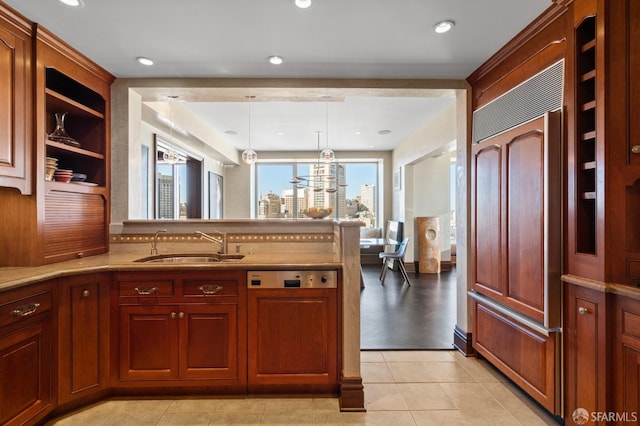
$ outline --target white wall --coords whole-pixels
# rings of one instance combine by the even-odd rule
[[[450,261],[450,223],[451,217],[450,210],[451,202],[450,155],[447,153],[435,158],[427,158],[414,164],[406,166],[413,169],[413,180],[412,191],[414,218],[421,217],[439,217],[441,258],[442,261]],[[415,240],[414,249],[414,261],[418,256],[418,246],[417,235],[414,231]],[[414,222],[414,230],[416,226]]]
[[[449,214],[450,194],[448,160],[448,155],[443,155],[441,160],[435,159],[427,160],[432,157],[439,156],[443,150],[447,151],[455,148],[456,138],[456,103],[453,98],[450,105],[440,114],[433,119],[393,151],[393,170],[401,172],[401,189],[393,191],[393,219],[404,221],[404,236],[411,238],[405,261],[410,262],[414,261],[417,248],[415,228],[415,217]],[[443,170],[445,161],[447,164],[446,171],[441,170],[442,176],[435,176],[436,172],[431,173],[428,169],[435,166]],[[445,235],[449,238],[450,226],[448,221],[441,220],[440,224],[441,230],[446,228]],[[425,202],[425,198],[435,199],[440,207],[436,208],[430,206]],[[440,243],[443,250],[449,250],[449,245]],[[445,259],[451,255],[449,251],[444,254]]]

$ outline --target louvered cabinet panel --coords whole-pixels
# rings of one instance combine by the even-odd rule
[[[45,203],[44,250],[44,256],[47,262],[65,260],[107,252],[106,201],[103,196],[98,194],[50,191],[46,196]]]

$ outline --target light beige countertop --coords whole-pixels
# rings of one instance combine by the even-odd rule
[[[106,271],[198,270],[239,269],[249,270],[254,269],[285,269],[289,270],[308,269],[338,269],[342,267],[339,257],[331,253],[319,253],[271,252],[269,253],[260,253],[248,254],[242,259],[229,260],[222,262],[190,263],[143,263],[134,261],[149,256],[148,254],[132,253],[111,253],[93,256],[80,259],[33,267],[0,267],[0,292],[37,282],[64,276]]]

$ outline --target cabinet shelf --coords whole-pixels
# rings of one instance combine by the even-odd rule
[[[580,80],[582,82],[586,82],[586,81],[595,79],[596,75],[596,71],[595,70],[591,70],[587,72],[586,72],[581,75]]]
[[[72,153],[89,157],[103,160],[105,158],[103,154],[98,153],[77,147],[50,140],[47,140],[46,143],[47,146],[63,151],[67,153]]]
[[[596,40],[594,39],[593,39],[586,41],[580,48],[580,52],[582,52],[583,53],[595,48],[596,46]]]
[[[596,138],[596,134],[595,130],[587,132],[586,132],[581,135],[581,141],[587,141],[592,140]]]
[[[46,88],[45,93],[48,97],[47,103],[52,110],[57,109],[57,112],[67,112],[73,115],[89,116],[101,119],[104,119],[104,114],[63,95],[51,89]]]
[[[596,108],[596,101],[594,100],[592,101],[587,102],[583,103],[580,107],[580,110],[583,112],[591,110]]]

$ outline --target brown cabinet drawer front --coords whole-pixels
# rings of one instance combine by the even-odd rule
[[[638,313],[630,312],[623,309],[622,311],[623,319],[623,334],[629,336],[634,337],[640,339],[640,314]]]
[[[184,297],[203,297],[238,296],[238,284],[236,280],[199,279],[197,280],[185,280],[183,284]]]
[[[527,392],[532,397],[554,414],[558,412],[557,397],[557,380],[558,376],[557,363],[557,335],[553,333],[549,336],[544,336],[477,302],[474,302],[475,324],[473,347],[506,375]]]
[[[46,292],[29,297],[9,302],[0,306],[0,327],[15,323],[15,322],[29,318],[51,309],[51,292]]]
[[[0,424],[19,425],[34,424],[33,417],[51,405],[51,331],[49,325],[45,325],[45,321],[36,321],[31,325],[8,335],[0,338]]]
[[[130,281],[121,281],[118,283],[119,297],[124,298],[134,297],[139,298],[173,297],[175,290],[174,281],[170,280],[151,280],[147,281],[143,280],[134,280]]]

